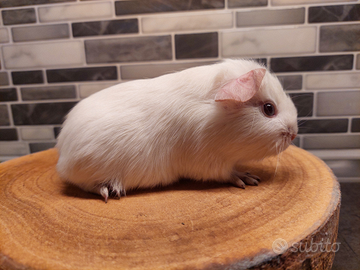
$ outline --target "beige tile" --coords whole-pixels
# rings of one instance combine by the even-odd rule
[[[299,28],[267,29],[224,31],[221,35],[221,39],[222,57],[249,56],[259,57],[257,56],[280,55],[311,53],[315,52],[316,46],[316,27],[297,27]]]
[[[20,129],[21,138],[24,140],[50,140],[54,139],[54,133],[53,128],[49,127],[24,127]]]
[[[321,4],[325,2],[327,3],[338,2],[357,2],[353,0],[325,0],[327,1],[321,0],[269,0],[271,1],[271,5],[277,6],[278,5],[291,5],[308,4],[312,4],[321,3]]]
[[[79,20],[90,19],[103,18],[107,18],[111,17],[113,13],[112,8],[112,3],[107,1],[100,2],[96,2],[73,4],[66,4],[52,5],[44,7],[39,7],[38,11],[40,22],[54,22],[58,21]]]
[[[335,92],[321,92],[317,93],[317,107],[316,116],[341,116],[360,115],[360,91],[337,91]]]
[[[213,12],[206,14],[177,15],[156,16],[146,17],[142,19],[142,29],[144,33],[157,33],[161,32],[182,31],[194,30],[213,29],[218,29],[231,28],[233,25],[233,17],[232,12],[225,12],[219,13]]]
[[[69,65],[80,65],[85,63],[84,49],[82,41],[67,41],[69,42],[49,43],[44,43],[16,45],[3,46],[2,51],[3,49],[4,63],[6,68],[9,69],[36,68],[43,67],[49,67]]]
[[[360,72],[354,72],[350,73],[339,73],[317,74],[311,74],[305,75],[305,85],[306,89],[328,89],[355,88],[359,88],[360,82]]]
[[[264,10],[244,11],[236,13],[236,23],[237,27],[263,26],[276,25],[302,24],[303,24],[305,20],[305,8],[294,8],[292,9],[268,10]]]

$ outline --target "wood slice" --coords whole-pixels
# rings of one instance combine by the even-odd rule
[[[175,185],[149,190],[132,191],[120,199],[111,199],[106,205],[100,196],[87,193],[60,180],[55,169],[58,155],[55,149],[26,156],[0,164],[0,268],[5,269],[213,269],[331,269],[336,245],[340,200],[339,185],[329,168],[320,160],[302,149],[291,146],[279,158],[270,158],[258,163],[249,164],[244,169],[261,177],[263,181],[257,186],[248,186],[242,189],[226,184],[182,180]]]

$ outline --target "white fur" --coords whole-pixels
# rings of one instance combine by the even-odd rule
[[[297,134],[296,111],[295,106],[285,93],[276,77],[267,72],[262,82],[260,90],[253,99],[243,104],[227,102],[215,102],[214,98],[221,86],[251,70],[263,67],[253,61],[237,60],[227,60],[218,64],[197,67],[151,79],[133,81],[116,85],[101,91],[79,102],[68,115],[58,139],[57,147],[60,154],[57,169],[61,177],[85,190],[99,193],[99,187],[106,182],[123,190],[127,190],[140,187],[150,187],[170,184],[182,177],[187,177],[198,180],[207,180],[228,181],[236,164],[253,159],[258,159],[277,154],[289,145],[290,139],[284,135],[290,130],[292,134]],[[272,101],[278,108],[278,115],[272,118],[267,117],[262,113],[261,104],[266,101]]]

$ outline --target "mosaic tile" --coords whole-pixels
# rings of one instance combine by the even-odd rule
[[[18,27],[12,28],[12,34],[14,42],[36,41],[45,40],[49,40],[69,38],[70,37],[69,30],[69,26],[66,24],[61,24],[57,25],[46,25],[36,26],[22,27]]]
[[[7,105],[0,105],[0,126],[8,126],[10,123],[8,111]]]
[[[30,149],[30,153],[34,153],[50,149],[51,148],[55,147],[56,143],[54,142],[45,142],[43,143],[30,143],[29,145]]]
[[[32,23],[36,23],[36,18],[35,9],[33,8],[28,8],[26,9],[5,10],[2,11],[3,24],[6,25],[27,24]]]
[[[353,118],[351,124],[351,132],[360,132],[360,118]]]
[[[22,142],[3,142],[1,143],[0,144],[0,156],[20,156],[25,155],[29,153],[28,145],[26,143]]]
[[[268,0],[228,0],[228,7],[231,8],[237,8],[254,7],[258,7],[267,6],[268,2]]]
[[[73,36],[76,37],[90,36],[109,35],[121,34],[138,33],[139,29],[138,28],[138,19],[125,19],[123,20],[113,20],[105,21],[87,22],[73,23],[72,28]]]
[[[0,43],[8,43],[9,41],[9,34],[7,29],[5,28],[0,28]]]
[[[279,25],[303,24],[305,21],[305,8],[294,8],[292,9],[265,10],[241,11],[236,13],[236,26],[239,27],[264,26]]]
[[[324,3],[324,0],[271,0],[271,4],[275,6],[282,5],[292,5],[309,4]],[[337,2],[352,2],[355,0],[326,0],[326,3]]]
[[[232,12],[223,12],[219,13],[203,14],[196,14],[182,15],[184,14],[174,15],[176,14],[154,17],[154,16],[142,18],[142,31],[145,33],[155,33],[177,31],[203,30],[206,29],[220,29],[231,28],[233,25],[233,17]]]
[[[320,56],[298,57],[272,58],[270,64],[272,71],[277,72],[289,72],[312,71],[318,71],[341,70],[351,70],[353,66],[353,55],[329,55],[325,56]]]
[[[175,35],[175,48],[176,58],[179,59],[204,58],[214,58],[218,57],[218,32],[213,32],[211,33],[187,34]]]
[[[130,65],[123,65],[120,67],[121,75],[122,80],[128,80],[141,79],[152,78],[182,70],[193,67],[198,66],[212,64],[216,61],[207,61],[205,62],[189,62],[161,64],[152,64]]]
[[[104,39],[89,40],[85,41],[85,47],[87,63],[89,64],[100,63],[127,62],[145,61],[168,60],[172,59],[171,36],[154,36],[132,37],[126,38]]]
[[[61,102],[57,103],[51,103],[13,104],[11,106],[13,116],[15,125],[38,125],[61,124],[64,120],[64,118],[76,103],[77,102]]]
[[[93,82],[89,84],[80,84],[79,87],[79,92],[80,98],[85,98],[101,90],[105,89],[114,85],[118,83],[117,82],[109,83],[93,83]]]
[[[18,136],[17,131],[15,128],[9,128],[3,129],[5,128],[0,128],[0,141],[16,141],[18,140]]]
[[[109,67],[90,67],[84,68],[62,69],[46,70],[47,78],[49,83],[72,82],[92,81],[111,80],[117,80],[118,76],[118,72],[116,67],[111,66]]]
[[[277,76],[285,91],[286,90],[298,90],[302,89],[302,76],[300,75],[291,75],[287,76],[279,75]]]
[[[313,119],[309,120],[300,120],[299,123],[299,134],[314,133],[343,133],[347,132],[348,126],[348,119],[317,119],[311,120]]]
[[[8,7],[12,7],[25,6],[31,5],[50,4],[54,4],[64,2],[73,2],[77,0],[0,0],[0,8]]]
[[[358,4],[356,5],[343,5],[325,6],[309,7],[309,13],[308,18],[309,23],[330,22],[356,21],[360,20],[360,5]]]
[[[39,87],[35,87],[21,88],[21,92],[22,100],[26,101],[29,100],[42,100],[63,99],[76,98],[76,90],[75,86],[71,85],[67,85],[65,86],[61,86]]]
[[[5,67],[8,69],[15,69],[47,67],[70,65],[81,65],[85,63],[84,54],[84,46],[82,41],[63,41],[61,42],[39,43],[3,46],[3,51]]]
[[[316,116],[341,116],[356,115],[360,115],[360,91],[335,91],[337,92],[331,91],[333,92],[318,92],[317,97],[317,107]]]
[[[339,73],[317,74],[307,74],[304,79],[304,83],[307,89],[337,89],[358,88],[360,84],[360,72],[352,72],[350,73]]]
[[[54,135],[53,129],[50,127],[24,127],[20,128],[20,134],[22,139],[25,140],[51,140],[55,138]]]
[[[360,44],[359,40],[360,34],[360,24],[354,25],[342,25],[320,26],[320,52],[331,52],[352,51],[360,51]]]
[[[316,135],[312,135],[314,136],[304,136],[303,141],[303,147],[306,149],[351,149],[360,148],[360,135],[324,135],[320,136]]]
[[[0,102],[9,101],[17,101],[18,99],[17,95],[16,88],[0,88]]]
[[[151,13],[182,11],[216,9],[221,9],[225,7],[224,0],[198,1],[200,0],[191,1],[193,0],[150,0],[146,1],[132,0],[127,1],[115,1],[115,7],[116,15],[144,14]]]
[[[31,84],[39,84],[44,82],[43,73],[41,70],[36,70],[32,71],[26,71],[12,72],[11,74],[12,76],[12,80],[14,85]]]
[[[313,53],[316,49],[316,27],[300,27],[298,28],[274,29],[235,30],[223,31],[220,36],[222,52],[222,57],[236,57],[257,56],[255,57],[282,54],[296,54]],[[308,42],[303,42],[305,40]]]
[[[108,18],[112,16],[112,3],[108,1],[104,1],[100,2],[88,2],[76,4],[64,5],[52,5],[38,8],[38,12],[40,20],[40,22],[52,22],[61,21],[78,20],[93,19],[104,18]]]
[[[2,86],[9,85],[8,75],[7,72],[0,72],[0,85]]]

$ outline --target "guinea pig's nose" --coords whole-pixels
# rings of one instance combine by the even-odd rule
[[[292,141],[296,138],[297,134],[291,134],[291,141]]]

